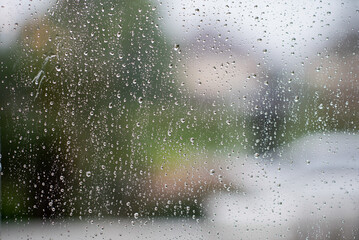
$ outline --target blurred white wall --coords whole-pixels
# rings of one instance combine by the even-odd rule
[[[359,196],[358,184],[359,180],[359,136],[352,133],[328,133],[324,134],[316,134],[299,139],[284,151],[281,158],[276,159],[273,163],[256,159],[248,159],[243,162],[234,162],[226,176],[227,180],[232,179],[233,184],[241,186],[243,191],[239,193],[234,192],[213,194],[209,199],[207,205],[207,214],[208,222],[223,235],[225,239],[277,239],[281,237],[288,239],[353,239],[358,236],[359,216],[358,200]]]

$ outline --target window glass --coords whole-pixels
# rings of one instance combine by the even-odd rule
[[[359,3],[354,0],[326,1],[283,0],[279,1],[199,1],[145,0],[123,1],[68,0],[44,1],[3,0],[0,4],[0,72],[1,194],[1,234],[4,239],[296,239],[354,239],[359,237],[359,135]]]

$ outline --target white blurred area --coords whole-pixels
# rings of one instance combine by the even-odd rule
[[[1,239],[8,240],[31,239],[71,240],[76,239],[92,239],[96,240],[113,239],[125,240],[134,239],[151,239],[156,240],[179,239],[207,239],[216,233],[211,232],[207,232],[205,225],[197,223],[193,220],[173,219],[144,220],[130,221],[127,219],[109,219],[105,221],[95,221],[91,223],[83,221],[58,221],[53,223],[43,223],[39,221],[32,221],[28,223],[13,225],[3,225],[2,230]]]
[[[247,159],[243,161],[233,161],[231,169],[227,176],[235,183],[239,184],[244,190],[238,193],[221,193],[213,195],[209,199],[207,205],[207,222],[215,229],[219,231],[224,239],[277,239],[356,239],[359,235],[359,190],[358,186],[359,180],[359,135],[344,133],[327,133],[303,137],[295,142],[283,152],[282,157],[274,162],[263,161],[256,159]]]
[[[20,33],[21,28],[27,23],[25,22],[41,17],[55,2],[55,0],[1,0],[0,3],[0,49],[8,47],[12,45]]]

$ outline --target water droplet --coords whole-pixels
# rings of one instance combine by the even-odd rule
[[[91,171],[87,171],[86,174],[87,177],[90,177],[91,175]]]
[[[143,99],[144,98],[140,97],[138,99],[139,104],[142,104],[143,103]]]
[[[215,170],[213,169],[210,170],[210,175],[214,175],[215,174]]]
[[[139,215],[139,213],[134,213],[134,218],[137,219],[138,219]]]
[[[60,65],[56,65],[55,67],[56,71],[60,72],[61,70],[61,66]]]
[[[255,153],[254,156],[256,158],[257,158],[261,155],[259,153]]]

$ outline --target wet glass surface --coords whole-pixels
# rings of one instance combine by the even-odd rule
[[[4,0],[0,5],[0,59],[1,203],[2,239],[11,239],[259,239],[354,239],[359,237],[359,138],[358,133],[359,121],[359,3],[353,0],[329,1],[198,1],[145,0],[125,1],[17,1]]]

